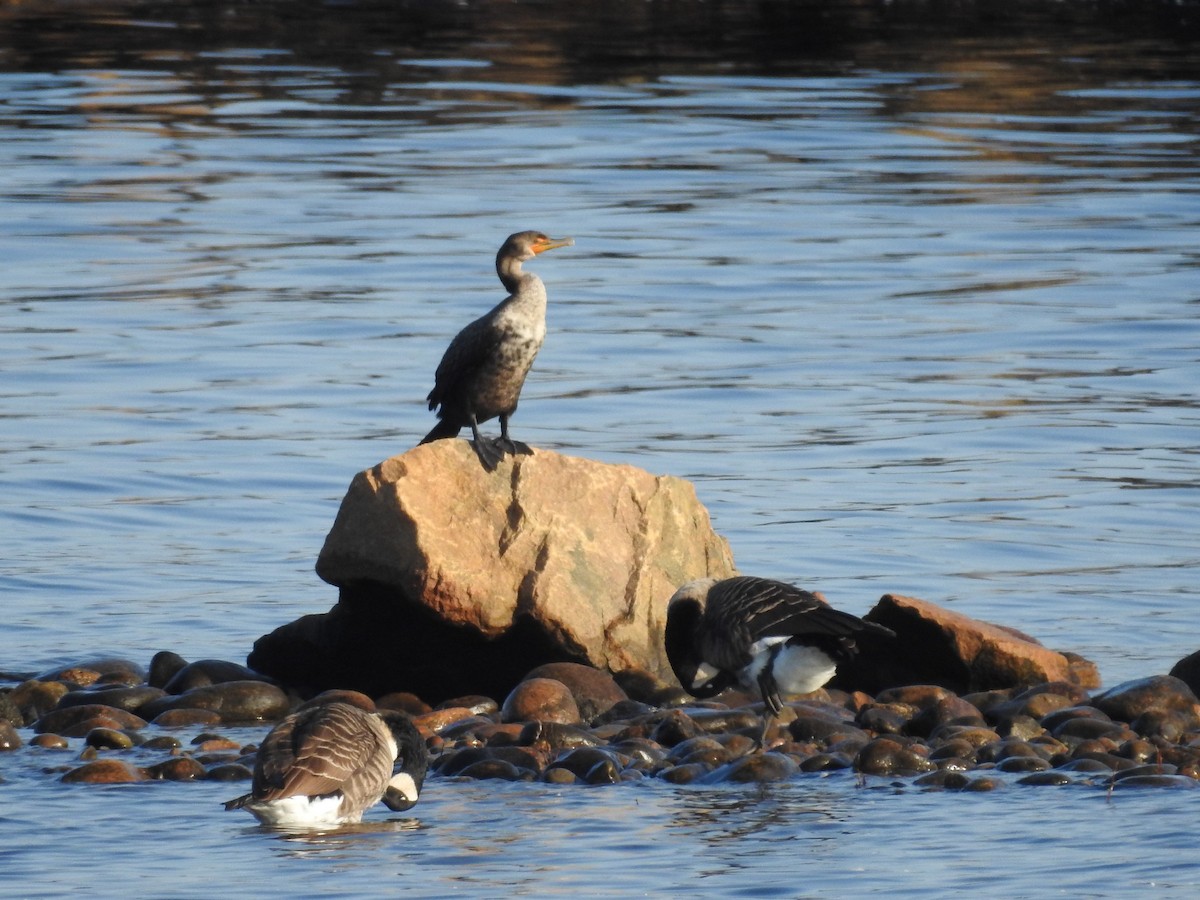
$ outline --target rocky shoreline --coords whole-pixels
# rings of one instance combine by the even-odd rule
[[[317,563],[318,574],[339,588],[339,602],[329,613],[306,616],[259,639],[244,665],[220,660],[187,661],[166,650],[145,667],[122,659],[93,660],[35,675],[0,674],[0,752],[37,752],[44,772],[70,782],[250,780],[257,746],[228,736],[249,726],[266,728],[314,697],[410,714],[431,752],[433,778],[495,779],[563,784],[776,782],[839,772],[859,778],[907,779],[921,789],[990,790],[1007,784],[1196,787],[1200,773],[1200,652],[1181,661],[1171,672],[1092,693],[1101,683],[1095,664],[1075,654],[1053,650],[1014,628],[979,621],[917,598],[887,593],[864,618],[884,627],[858,636],[859,655],[842,662],[833,681],[812,695],[792,698],[764,735],[761,697],[732,691],[698,702],[676,684],[662,644],[667,600],[681,582],[735,573],[732,554],[687,481],[541,451],[502,460],[496,472],[484,472],[465,441],[440,441],[392,458],[355,476]]]
[[[1105,789],[1154,786],[1192,789],[1200,783],[1200,701],[1186,681],[1174,675],[1151,676],[1094,694],[1065,680],[961,694],[933,684],[889,688],[874,695],[828,688],[790,702],[769,732],[764,753],[754,747],[761,724],[761,701],[732,690],[713,701],[697,702],[646,672],[619,676],[574,662],[539,665],[504,698],[455,697],[432,708],[412,694],[393,693],[374,698],[352,691],[328,691],[324,696],[371,708],[404,710],[412,716],[432,753],[431,782],[454,778],[592,785],[659,779],[672,784],[770,783],[842,773],[864,780],[883,778],[926,790],[987,791],[1011,785],[1089,785]],[[0,689],[0,750],[38,752],[43,772],[69,783],[114,783],[148,781],[242,781],[250,778],[256,746],[229,738],[225,731],[252,725],[265,729],[301,702],[281,687],[238,664],[211,659],[188,664],[166,651],[155,656],[148,671],[127,660],[92,661],[27,678],[0,673],[13,686]],[[1175,670],[1188,675],[1186,659]]]

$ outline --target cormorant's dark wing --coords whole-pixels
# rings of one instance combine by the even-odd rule
[[[435,372],[435,386],[427,397],[430,411],[439,405],[454,406],[462,401],[457,398],[488,360],[494,356],[501,341],[501,335],[490,319],[490,313],[466,325],[452,341],[445,352]]]

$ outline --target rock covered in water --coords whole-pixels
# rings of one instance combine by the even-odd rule
[[[440,692],[506,694],[533,664],[568,660],[616,672],[635,668],[670,677],[662,641],[666,602],[679,584],[697,577],[733,575],[732,555],[687,481],[623,465],[611,465],[540,450],[528,456],[507,456],[494,473],[485,472],[466,441],[441,441],[418,447],[355,476],[317,561],[318,575],[341,590],[338,604],[328,614],[307,616],[258,639],[248,665],[287,684],[309,688],[352,687],[374,694],[401,688],[437,700]]]

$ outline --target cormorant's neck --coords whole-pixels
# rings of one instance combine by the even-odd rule
[[[512,294],[516,293],[523,275],[522,266],[523,262],[520,258],[510,255],[499,255],[496,261],[496,270],[499,278],[506,289]]]

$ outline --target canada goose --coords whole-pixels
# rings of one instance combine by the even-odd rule
[[[271,730],[258,749],[251,792],[225,803],[226,810],[245,808],[264,824],[289,827],[330,826],[360,822],[365,810],[381,799],[393,811],[404,811],[416,804],[427,771],[428,757],[425,743],[407,715],[395,711],[369,712],[347,703],[335,702],[304,707],[286,716]]]
[[[892,636],[891,630],[830,607],[812,593],[783,582],[750,576],[739,576],[724,579],[710,578],[692,581],[679,588],[669,601],[664,639],[669,663],[686,692],[700,698],[711,697],[736,684],[759,691],[766,707],[762,735],[764,741],[771,719],[783,710],[781,695],[810,693],[832,679],[838,663],[858,653],[854,635],[865,630]]]

